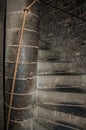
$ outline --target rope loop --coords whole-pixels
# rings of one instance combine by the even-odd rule
[[[29,12],[30,8],[39,0],[35,0],[23,10],[25,11],[23,12],[27,11],[25,12]]]

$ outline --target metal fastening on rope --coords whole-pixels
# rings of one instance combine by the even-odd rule
[[[26,18],[27,15],[30,10],[30,8],[39,0],[34,0],[31,4],[24,9],[24,13],[22,25],[21,30],[19,42],[19,45],[17,55],[15,67],[13,79],[12,86],[11,94],[10,99],[10,103],[8,112],[7,123],[6,130],[10,129],[9,128],[9,125],[11,113],[12,104],[13,100],[14,89],[15,87],[15,83],[17,71],[19,61],[19,57],[20,53],[22,40],[24,29]]]

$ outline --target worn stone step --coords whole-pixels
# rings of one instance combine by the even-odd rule
[[[62,72],[57,71],[56,72],[52,73],[54,72],[50,73],[36,73],[40,76],[54,76],[52,75],[61,76],[59,75],[64,76],[77,76],[80,75],[78,76],[82,75],[80,76],[86,75],[86,73],[78,73],[68,72],[64,72],[60,71]]]
[[[60,60],[67,61],[69,61],[73,62],[71,61],[78,62],[79,60],[77,55],[72,56],[74,55],[69,55],[69,54],[63,51],[58,50],[54,51],[56,50],[40,50],[39,48],[38,55],[38,60],[47,61]],[[83,63],[82,61],[81,65]],[[81,60],[80,59],[80,61],[81,61]],[[85,61],[84,60],[84,62],[85,62]]]
[[[66,113],[53,110],[41,107],[38,107],[38,117],[41,118],[45,119],[46,121],[46,119],[51,121],[55,122],[59,123],[58,122],[62,124],[64,124],[70,128],[71,127],[76,128],[78,130],[85,130],[82,128],[86,128],[86,124],[85,121],[86,123],[86,118],[75,115],[70,114]]]
[[[9,126],[12,127],[8,129],[13,130],[31,130],[32,129],[32,125],[31,127],[32,123],[31,125],[32,122],[32,119],[22,120],[20,121],[16,119],[14,120],[11,119],[9,123]]]
[[[56,87],[60,85],[62,85],[69,86],[67,85],[72,86],[86,86],[86,76],[76,75],[78,76],[70,76],[64,75],[66,76],[62,75],[59,76],[53,75],[50,76],[50,75],[47,76],[38,76],[37,79],[38,80],[37,83],[37,87],[40,88],[45,88],[46,87],[47,88]]]
[[[37,90],[43,91],[46,92],[44,91],[49,92],[57,92],[70,93],[77,93],[86,94],[86,87],[76,86],[57,86],[59,87],[47,88],[38,88]]]
[[[65,73],[69,74],[67,73],[72,74],[84,74],[86,71],[86,67],[79,66],[81,65],[78,63],[68,62],[70,63],[66,62],[50,62],[46,61],[48,62],[38,62],[38,66],[37,67],[38,71],[38,75],[43,74],[65,74]]]
[[[42,118],[36,118],[35,121],[38,125],[39,124],[45,128],[49,130],[80,130],[80,129],[72,127],[72,126],[65,125],[61,123],[53,121],[48,119]]]
[[[33,123],[33,130],[50,130],[46,128],[34,120]]]
[[[86,94],[74,93],[70,92],[72,93],[55,92],[53,92],[41,91],[37,90],[37,100],[38,102],[42,102],[43,104],[43,102],[54,103],[69,103],[80,104],[85,105],[86,103]]]
[[[64,52],[57,51],[43,50],[39,50],[38,53],[38,60],[46,61],[46,60],[50,61],[55,60],[70,60],[68,59],[67,59],[66,54],[65,56]]]
[[[50,103],[52,104],[45,102],[47,103],[38,103],[37,105],[40,107],[54,111],[63,112],[67,114],[69,114],[82,117],[86,117],[86,106],[82,105],[70,104],[63,103],[61,104],[57,103],[59,104]]]

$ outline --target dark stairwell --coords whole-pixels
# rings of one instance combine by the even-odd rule
[[[86,130],[86,35],[86,4],[85,0],[57,0],[49,0],[43,1],[45,0],[40,0],[40,27],[39,32],[40,30],[39,47],[38,53],[37,70],[37,89],[35,85],[35,87],[36,95],[34,105],[34,111],[30,109],[31,111],[28,113],[30,114],[34,112],[34,114],[30,116],[30,121],[25,123],[25,119],[21,122],[21,126],[22,130],[28,130],[26,129],[35,130]],[[16,35],[18,34],[14,35],[14,40],[19,35]],[[11,126],[11,130],[14,130],[15,127]],[[66,13],[68,12],[72,13],[70,14]],[[34,81],[34,82],[36,86],[36,82]],[[3,122],[3,117],[1,121]],[[31,0],[27,0],[25,1],[29,1]],[[63,11],[59,10],[62,9]],[[20,130],[20,127],[17,125],[18,126]],[[70,15],[73,14],[75,15]],[[29,38],[28,41],[29,43]]]

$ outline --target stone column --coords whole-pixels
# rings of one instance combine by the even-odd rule
[[[18,53],[19,44],[21,32],[22,25],[25,11],[25,8],[30,5],[33,1],[34,0],[7,0],[7,11],[6,15],[7,19],[6,26],[6,46],[5,71],[5,85],[6,83],[5,90],[5,96],[6,114],[6,118],[8,123],[8,117],[9,109],[12,109],[11,110],[9,121],[9,125],[8,130],[32,130],[32,120],[34,112],[34,105],[36,101],[36,93],[37,75],[37,59],[38,49],[39,29],[39,18],[38,14],[39,10],[39,3],[37,0],[30,8],[26,17],[24,28],[24,33],[23,31],[22,37],[20,51],[19,56],[17,69],[15,78],[14,80],[14,76],[16,64],[16,61]],[[13,95],[11,108],[10,107],[10,97]],[[15,80],[13,94],[12,94],[12,90],[13,82]]]

